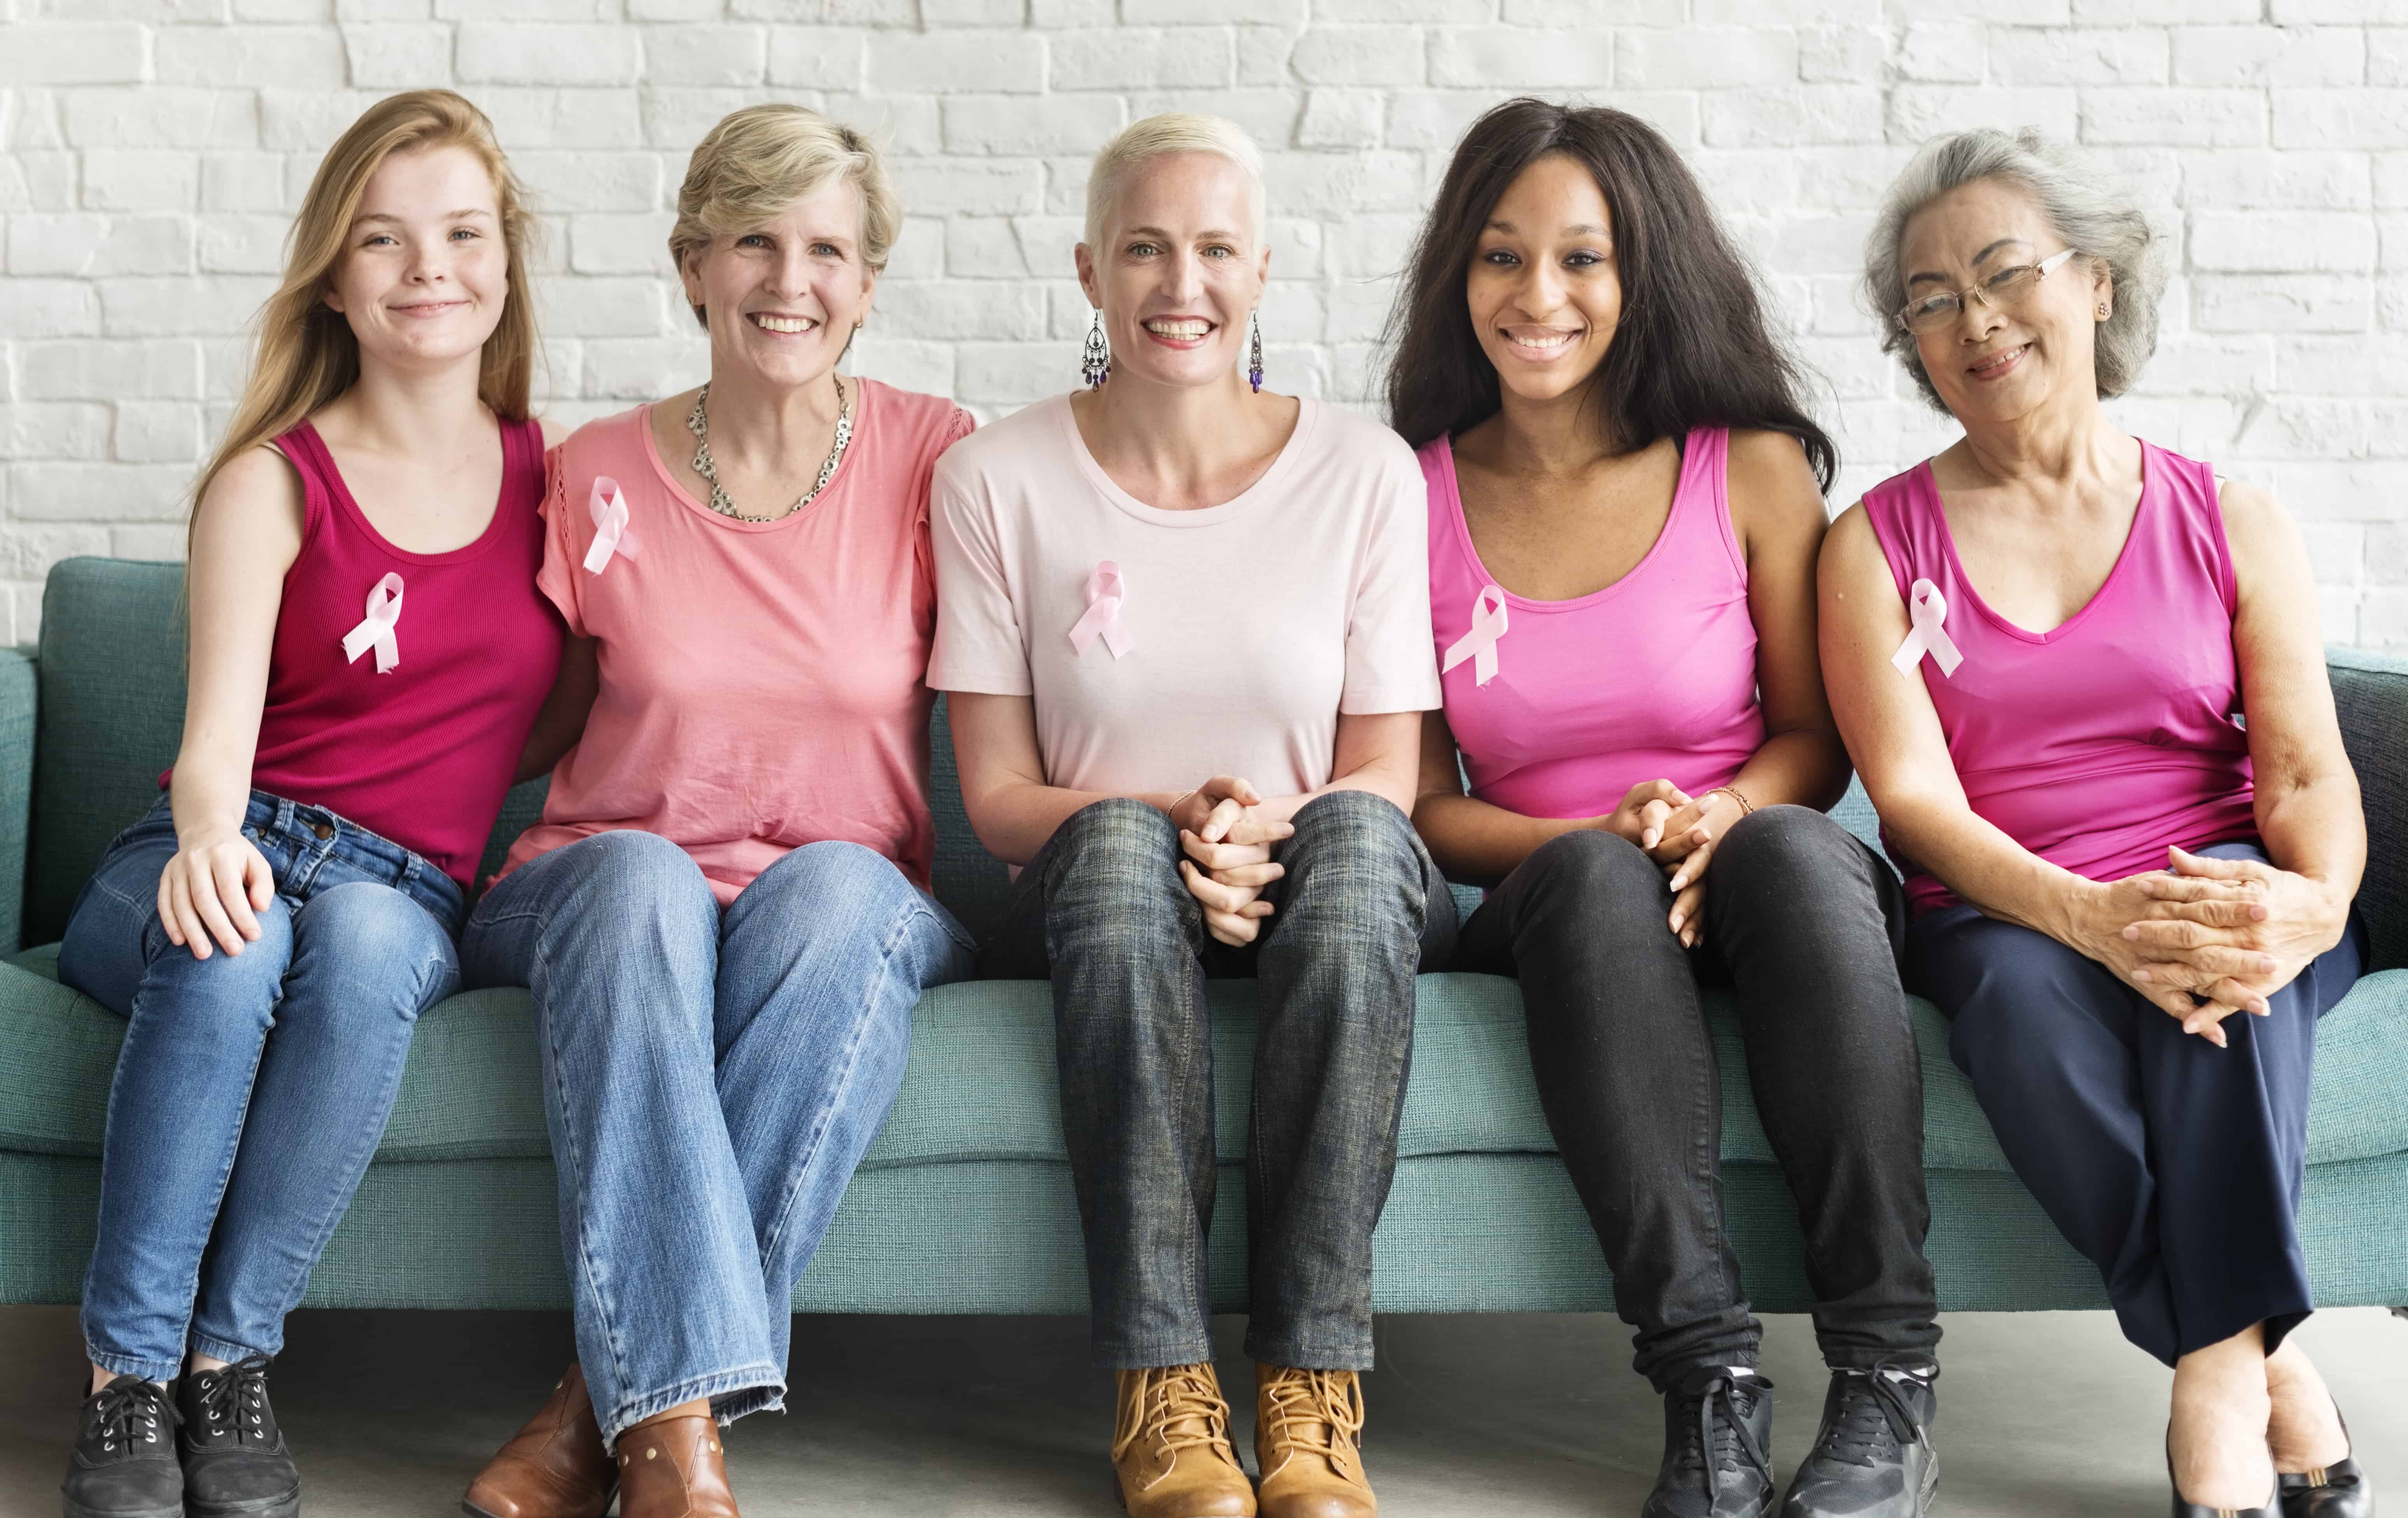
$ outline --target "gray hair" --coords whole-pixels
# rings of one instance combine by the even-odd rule
[[[2105,261],[2113,284],[2112,314],[2097,330],[2095,357],[2096,385],[2102,399],[2128,391],[2154,351],[2166,272],[2152,230],[2142,211],[2089,162],[2038,129],[2025,128],[2014,134],[1982,128],[1931,139],[1921,149],[1888,191],[1868,241],[1863,293],[1882,329],[1883,348],[1899,358],[1929,404],[1946,410],[1919,357],[1914,337],[1888,319],[1908,300],[1899,250],[1906,223],[1934,199],[1983,178],[2009,181],[2031,193],[2053,228],[2086,258]]]

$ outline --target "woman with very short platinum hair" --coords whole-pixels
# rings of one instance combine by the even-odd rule
[[[2300,533],[2266,493],[2118,430],[2100,404],[2130,386],[2153,348],[2161,267],[2145,219],[2071,153],[2039,133],[1977,130],[1928,143],[1891,191],[1868,248],[1867,294],[1926,396],[1965,429],[1958,443],[1870,492],[1832,527],[1821,561],[1822,650],[1834,712],[1909,880],[1908,981],[1952,1018],[1952,1056],[1969,1075],[2011,1163],[2069,1239],[2099,1267],[2128,1339],[2175,1368],[2167,1449],[2175,1513],[2365,1514],[2372,1506],[2329,1393],[2289,1332],[2314,1309],[2296,1224],[2316,1024],[2360,973],[2365,935],[2350,906],[2366,859],[2366,831],[2326,676],[2313,578]]]

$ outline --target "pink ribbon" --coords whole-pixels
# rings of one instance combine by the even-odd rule
[[[595,526],[595,536],[581,563],[587,573],[599,575],[614,553],[632,559],[640,552],[640,541],[629,524],[630,511],[614,478],[598,476],[593,481],[588,511]]]
[[[366,618],[341,638],[347,662],[355,662],[372,646],[375,651],[377,674],[391,672],[399,663],[395,629],[402,609],[404,583],[400,574],[388,572],[371,589],[366,600]]]
[[[1498,643],[1508,629],[1509,621],[1502,588],[1493,583],[1484,585],[1472,600],[1470,629],[1446,651],[1440,673],[1449,672],[1469,657],[1474,663],[1476,686],[1484,686],[1494,679],[1498,669]]]
[[[1907,602],[1912,624],[1910,633],[1890,659],[1901,674],[1913,674],[1924,654],[1928,652],[1944,677],[1951,677],[1963,659],[1961,653],[1942,626],[1949,606],[1938,587],[1929,579],[1917,579],[1912,585]]]
[[[1134,647],[1134,639],[1121,615],[1126,594],[1120,569],[1113,561],[1101,561],[1095,566],[1085,581],[1086,609],[1068,635],[1077,652],[1082,655],[1099,636],[1115,659],[1125,657]]]

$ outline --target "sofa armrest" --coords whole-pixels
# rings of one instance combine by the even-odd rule
[[[2361,788],[2370,845],[2368,866],[2358,902],[2372,935],[2370,969],[2408,967],[2408,658],[2357,650],[2329,649],[2327,657],[2344,739]]]
[[[22,946],[22,910],[27,872],[33,768],[37,704],[36,660],[29,649],[0,648],[0,952],[12,952]]]

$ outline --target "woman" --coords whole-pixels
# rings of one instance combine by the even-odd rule
[[[1720,1216],[1720,1087],[1699,987],[1734,985],[1755,1098],[1799,1206],[1819,1341],[1832,1374],[1818,1440],[1790,1487],[1784,1514],[1921,1515],[1933,1490],[1934,1284],[1926,1260],[1920,1070],[1892,946],[1905,918],[1894,878],[1876,854],[1823,814],[1850,775],[1815,666],[1813,575],[1834,451],[1799,405],[1795,365],[1768,330],[1752,279],[1674,150],[1636,117],[1520,99],[1494,108],[1460,142],[1399,297],[1390,408],[1427,477],[1434,638],[1444,666],[1444,714],[1425,725],[1416,826],[1449,877],[1493,888],[1464,928],[1457,967],[1520,976],[1541,1106],[1609,1261],[1620,1316],[1638,1329],[1636,1366],[1666,1398],[1665,1454],[1646,1515],[1760,1514],[1772,1504],[1770,1383],[1757,1372],[1760,1339]]]
[[[1255,1513],[1211,1364],[1205,1255],[1215,1179],[1207,977],[1255,975],[1264,982],[1246,1164],[1261,1511],[1272,1518],[1343,1518],[1376,1509],[1360,1460],[1360,1371],[1370,1367],[1370,1238],[1392,1176],[1418,955],[1452,938],[1452,901],[1407,823],[1420,713],[1439,699],[1423,597],[1424,530],[1411,453],[1387,431],[1316,403],[1264,390],[1257,312],[1268,269],[1260,153],[1238,127],[1215,118],[1170,114],[1136,122],[1102,150],[1092,170],[1077,272],[1095,314],[1084,394],[1042,402],[963,442],[939,466],[935,503],[941,614],[929,683],[947,692],[969,820],[990,852],[1021,867],[1005,927],[982,955],[983,974],[1053,981],[1064,1123],[1084,1230],[1098,1359],[1120,1373],[1112,1458],[1123,1499],[1135,1518]]]
[[[313,1266],[363,1176],[393,1104],[417,1015],[458,987],[454,942],[474,870],[513,774],[535,772],[559,739],[534,730],[561,659],[561,626],[537,592],[543,435],[527,412],[536,333],[524,270],[533,223],[484,115],[450,91],[419,91],[375,104],[336,141],[304,196],[280,288],[261,310],[253,369],[225,437],[197,480],[189,543],[189,689],[182,741],[158,804],[113,842],[76,905],[60,953],[60,978],[127,1019],[104,1143],[99,1227],[81,1309],[93,1380],[64,1491],[70,1518],[124,1518],[165,1512],[274,1518],[299,1511],[299,1479],[266,1394],[265,1373]]]
[[[2226,1510],[2355,1514],[2372,1511],[2329,1396],[2289,1332],[2314,1307],[2296,1229],[2315,1023],[2357,978],[2364,949],[2350,909],[2367,851],[2357,784],[2340,738],[2318,636],[2313,579],[2299,533],[2265,494],[2115,429],[2099,403],[2128,388],[2153,349],[2162,276],[2146,218],[2049,138],[1983,130],[1929,143],[1891,189],[1868,248],[1867,293],[1891,322],[1886,346],[1965,435],[1945,451],[1868,493],[1833,528],[1822,556],[1823,656],[1836,713],[1909,881],[1908,980],[1953,1019],[1952,1043],[2013,1166],[2068,1239],[2100,1267],[2127,1338],[2175,1368],[2168,1451],[2177,1514]]]
[[[463,936],[468,982],[531,987],[580,1355],[545,1406],[467,1489],[466,1507],[494,1518],[599,1518],[616,1488],[623,1518],[733,1515],[716,1424],[781,1403],[793,1289],[897,1090],[920,992],[971,970],[970,941],[926,891],[934,844],[926,788],[926,661],[935,605],[925,513],[930,468],[972,422],[952,404],[836,373],[900,228],[900,211],[876,153],[860,134],[799,107],[767,104],[730,114],[694,150],[669,243],[687,302],[710,337],[710,380],[700,389],[583,426],[551,459],[542,584],[599,675],[584,738],[556,768],[542,822],[521,837]]]

